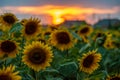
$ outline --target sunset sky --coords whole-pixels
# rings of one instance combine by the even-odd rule
[[[31,16],[33,17],[37,17],[41,19],[42,24],[58,24],[66,20],[85,20],[89,23],[92,24],[101,19],[106,18],[116,18],[120,19],[120,0],[1,0],[0,3],[0,12],[1,14],[5,12],[11,12],[15,14],[19,19],[26,18],[30,18]]]

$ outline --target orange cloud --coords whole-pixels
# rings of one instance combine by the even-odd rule
[[[110,13],[108,14],[113,14],[117,12],[117,9],[105,9],[89,8],[77,7],[61,6],[46,5],[44,6],[17,6],[19,7],[11,6],[5,7],[2,9],[9,10],[10,10],[15,13],[20,14],[28,14],[39,15],[44,14],[52,16],[53,20],[52,21],[53,24],[58,24],[62,22],[66,19],[76,19],[74,18],[81,19],[85,19],[86,17],[86,15],[93,14],[93,13],[100,14],[106,14]]]

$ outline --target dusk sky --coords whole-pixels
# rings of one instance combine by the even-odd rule
[[[65,20],[86,20],[87,22],[92,24],[101,19],[106,18],[116,18],[120,19],[120,0],[18,0],[1,0],[0,3],[0,12],[1,14],[5,12],[11,12],[15,14],[19,19],[28,18],[32,17],[36,17],[40,18],[42,23],[45,24],[57,24],[63,22]]]

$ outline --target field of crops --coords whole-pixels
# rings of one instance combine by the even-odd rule
[[[64,26],[53,26],[43,27],[39,19],[31,17],[31,18],[19,20],[18,19],[14,14],[10,13],[5,13],[1,15],[0,16],[0,80],[120,80],[120,28],[118,29],[113,29],[115,28],[110,29],[94,28],[92,26],[85,24],[81,24],[78,26],[74,25],[67,28]]]

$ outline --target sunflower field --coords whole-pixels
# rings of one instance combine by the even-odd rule
[[[120,80],[120,28],[118,29],[113,29],[115,28],[109,29],[93,28],[92,26],[85,24],[80,24],[79,26],[75,25],[71,27],[67,28],[64,26],[58,26],[60,27],[52,26],[44,27],[41,25],[41,21],[37,18],[33,18],[33,17],[26,19],[19,20],[13,13],[5,13],[0,15],[0,80]]]

